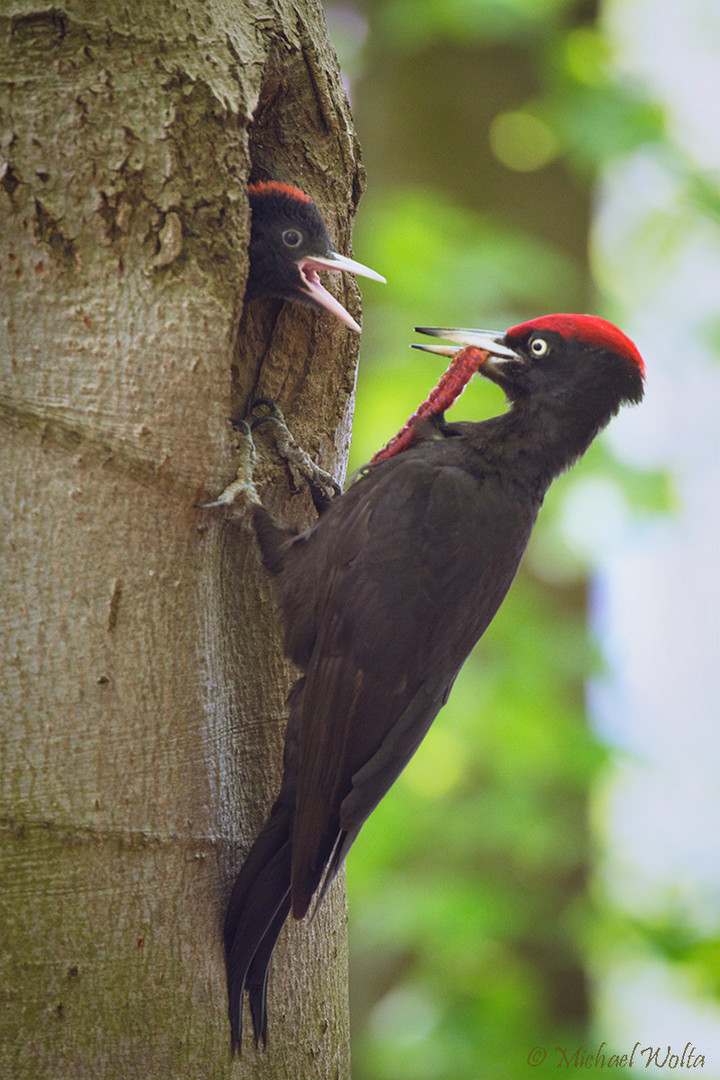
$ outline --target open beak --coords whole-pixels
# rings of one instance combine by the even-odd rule
[[[302,292],[314,302],[332,314],[356,332],[360,332],[360,326],[333,295],[329,293],[320,282],[317,271],[326,269],[353,273],[386,284],[386,279],[371,269],[352,259],[334,252],[327,256],[305,256],[298,260],[297,264],[303,283]]]
[[[505,333],[493,331],[468,329],[425,327],[415,327],[416,332],[458,343],[454,346],[437,346],[414,344],[413,348],[449,357],[453,356],[463,348],[471,347],[486,351],[500,364],[504,361],[521,359],[519,354],[505,344]]]

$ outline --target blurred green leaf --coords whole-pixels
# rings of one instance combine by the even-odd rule
[[[549,98],[540,112],[555,131],[573,163],[584,168],[598,168],[613,158],[625,155],[648,143],[661,142],[665,132],[665,117],[662,108],[640,96],[635,96],[617,85],[589,86],[575,83]]]
[[[564,12],[572,5],[573,0],[390,0],[378,7],[378,26],[393,48],[404,51],[415,50],[441,38],[465,45],[469,40],[479,42],[499,42],[520,37],[536,40],[539,34],[545,36],[555,28]]]

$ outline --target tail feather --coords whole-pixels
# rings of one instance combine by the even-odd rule
[[[243,998],[246,984],[251,995],[251,1007],[256,1043],[265,1042],[265,998],[268,966],[273,947],[289,910],[290,866],[291,862],[289,833],[290,811],[285,807],[276,806],[266,826],[258,837],[236,879],[229,901],[225,922],[224,935],[231,1035],[233,1052],[241,1051]]]
[[[340,831],[337,835],[330,854],[326,860],[319,880],[315,879],[307,896],[300,896],[296,906],[296,895],[293,882],[292,896],[293,906],[293,917],[302,919],[312,905],[311,919],[314,919],[327,893],[343,863],[350,844],[345,845],[346,832]]]
[[[246,985],[253,1025],[256,1046],[265,1045],[267,1037],[267,992],[268,970],[271,956],[278,937],[290,911],[290,895],[288,891],[254,955],[246,979]]]

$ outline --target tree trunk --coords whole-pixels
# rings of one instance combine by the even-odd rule
[[[349,1076],[344,891],[340,881],[316,920],[283,934],[271,976],[269,1048],[262,1054],[249,1041],[240,1064],[230,1062],[221,930],[228,889],[277,789],[285,720],[284,698],[296,674],[282,657],[276,608],[248,524],[194,508],[232,479],[235,458],[229,420],[260,394],[276,397],[299,439],[337,474],[345,468],[358,338],[330,317],[278,302],[258,302],[242,311],[248,228],[247,181],[271,177],[296,182],[316,199],[340,251],[348,251],[351,219],[363,182],[351,120],[319,4],[312,0],[124,4],[15,0],[0,12],[5,53],[0,86],[0,262],[2,266],[2,618],[2,981],[6,1006],[0,1017],[0,1074],[7,1077],[330,1078]],[[298,524],[310,522],[313,511],[269,452],[260,464],[268,500]],[[346,281],[348,307],[357,314],[355,286]]]

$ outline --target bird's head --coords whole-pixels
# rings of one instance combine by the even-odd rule
[[[307,306],[326,310],[359,333],[360,326],[337,300],[321,284],[318,272],[325,269],[355,273],[384,283],[383,277],[367,267],[335,252],[317,206],[305,193],[293,186],[273,181],[251,183],[249,190],[251,214],[251,236],[249,250],[250,268],[245,298],[277,297]]]
[[[613,324],[597,316],[570,314],[554,314],[540,317],[511,328],[505,332],[422,327],[417,331],[459,343],[453,347],[415,346],[426,350],[450,356],[467,347],[483,351],[487,356],[479,358],[478,371],[501,387],[512,402],[528,397],[565,398],[570,394],[589,400],[595,397],[614,413],[624,403],[637,403],[642,399],[645,369],[641,356],[633,342]]]

